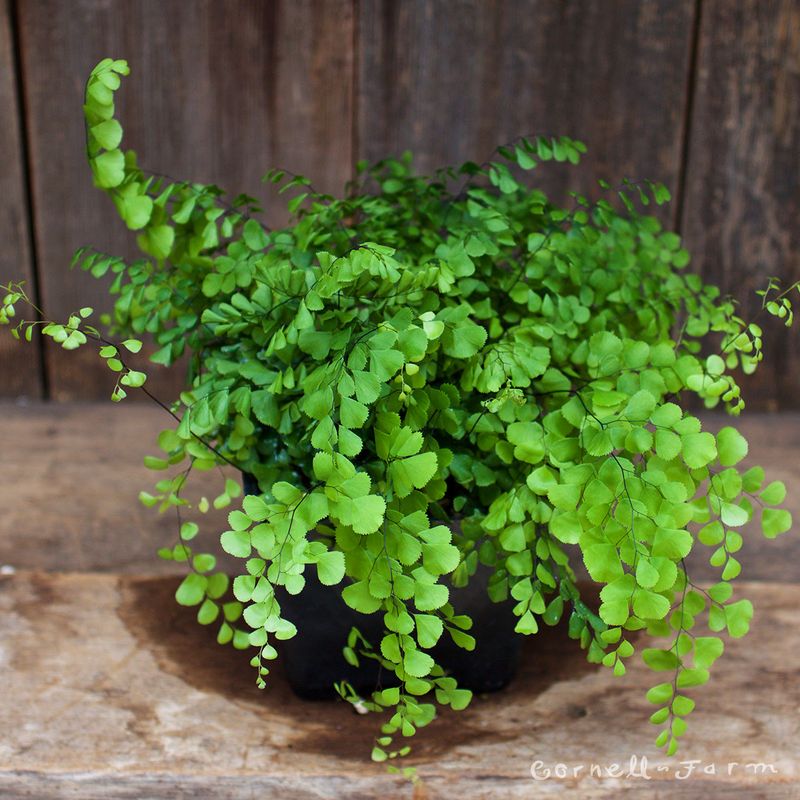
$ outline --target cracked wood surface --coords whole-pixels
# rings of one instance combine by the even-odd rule
[[[746,639],[730,642],[708,685],[695,693],[699,703],[675,763],[655,751],[644,693],[653,676],[636,663],[623,680],[589,664],[562,629],[548,630],[528,640],[519,677],[506,691],[476,699],[466,712],[446,713],[415,737],[409,764],[416,764],[423,782],[416,789],[367,759],[378,718],[356,715],[342,702],[304,702],[291,695],[278,665],[265,692],[256,690],[246,654],[215,645],[212,632],[195,624],[192,610],[178,608],[171,598],[178,578],[22,572],[0,578],[0,635],[3,682],[0,709],[0,796],[19,798],[245,798],[276,795],[289,798],[523,798],[564,793],[571,797],[600,798],[615,792],[638,797],[797,798],[800,685],[796,679],[800,658],[799,586],[746,584],[739,591],[753,599],[756,609],[755,625]],[[628,763],[633,754],[648,757],[650,780],[589,776],[533,782],[529,770],[536,759],[546,766]],[[718,775],[695,774],[679,781],[682,760],[716,765]],[[776,773],[755,776],[746,763],[772,764]]]

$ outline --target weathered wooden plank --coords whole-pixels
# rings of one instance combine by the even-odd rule
[[[1,405],[3,456],[0,466],[0,562],[20,568],[54,570],[94,570],[127,573],[183,570],[183,566],[160,561],[155,555],[156,549],[175,542],[176,522],[174,515],[161,516],[139,505],[136,498],[140,489],[149,489],[161,475],[144,469],[143,456],[156,453],[155,436],[172,421],[159,407],[127,403],[40,405],[25,407]],[[764,465],[771,479],[784,481],[789,488],[787,506],[800,521],[800,492],[791,490],[800,486],[800,415],[784,413],[745,416],[737,423],[752,447],[746,463]],[[741,558],[744,579],[800,583],[800,537],[790,534],[766,542],[753,525],[746,532]],[[227,527],[224,512],[210,512],[206,517],[198,516],[201,527],[200,542],[216,554],[218,534]],[[713,579],[717,572],[706,563],[710,550],[700,545],[689,561],[694,579]],[[218,471],[196,476],[200,482],[193,496],[215,496],[222,487]],[[705,427],[713,432],[731,421],[723,415],[704,414]]]
[[[361,4],[359,23],[358,135],[360,157],[372,160],[410,148],[416,154],[418,167],[424,170],[469,159],[483,162],[496,146],[528,133],[569,135],[586,141],[590,151],[579,170],[548,164],[531,178],[564,199],[564,188],[576,188],[593,195],[597,177],[618,184],[623,177],[660,179],[674,189],[679,172],[685,97],[694,9],[693,0],[663,0],[565,3],[558,0],[456,0],[447,3],[419,0],[400,3],[384,0]]]
[[[10,0],[1,0],[0,5],[0,117],[3,121],[0,127],[0,243],[0,283],[4,284],[12,280],[25,280],[30,293],[35,295],[33,283],[33,267],[30,254],[26,194],[20,120],[22,111],[18,106],[16,83],[18,79],[15,68],[12,35]],[[12,340],[4,329],[0,334],[0,397],[40,397],[42,393],[40,360],[41,354],[38,342],[27,350]]]
[[[111,781],[107,775],[88,773],[0,773],[0,791],[7,786],[16,800],[61,800],[66,797],[78,797],[82,800],[184,800],[187,796],[199,800],[250,800],[261,797],[286,797],[292,800],[374,800],[375,796],[389,800],[431,800],[450,797],[442,780],[419,783],[413,788],[368,779],[359,773],[357,765],[352,775],[324,775],[304,778],[301,787],[299,781],[257,776],[208,778],[190,775],[126,773],[122,782]],[[494,779],[484,775],[475,778],[464,797],[470,800],[495,800],[499,797],[515,800],[526,800],[536,791],[586,800],[603,800],[619,796],[660,800],[665,797],[678,800],[697,800],[698,782],[677,778],[665,787],[663,780],[653,787],[637,777],[623,782],[618,779],[598,781],[598,787],[581,788],[579,795],[570,782],[561,781],[549,786],[544,784],[525,785],[522,780]],[[762,783],[752,780],[743,785],[729,785],[720,780],[705,780],[701,790],[710,792],[715,800],[796,800],[796,787],[792,784]],[[466,782],[461,780],[456,787],[459,791]]]
[[[800,279],[800,228],[796,222],[800,213],[800,188],[797,177],[800,170],[800,6],[793,0],[750,0],[734,3],[723,0],[703,0],[701,17],[697,79],[690,132],[690,143],[682,229],[694,254],[695,268],[743,302],[743,315],[748,319],[756,314],[761,302],[753,290],[765,287],[768,276],[779,275],[788,282]],[[789,334],[778,324],[768,324],[765,333],[765,366],[743,385],[754,406],[796,408],[800,384],[800,336],[795,330]]]
[[[95,62],[108,55],[127,58],[133,71],[119,95],[119,114],[127,135],[125,144],[139,152],[142,166],[177,177],[218,183],[234,194],[244,191],[267,200],[268,220],[280,219],[281,202],[259,180],[269,167],[279,165],[306,174],[322,189],[340,189],[351,173],[352,59],[353,18],[351,0],[255,3],[239,0],[224,3],[202,0],[188,7],[182,0],[146,0],[130,3],[89,0],[47,0],[19,5],[30,127],[37,240],[45,302],[50,316],[65,315],[80,305],[108,308],[104,287],[84,274],[69,273],[68,265],[73,249],[89,243],[115,253],[131,254],[133,237],[117,219],[110,200],[94,188],[83,156],[82,89],[86,77]],[[106,397],[111,387],[103,366],[88,350],[69,355],[57,353],[48,361],[55,399]],[[175,387],[176,379],[161,383],[163,390]]]
[[[11,797],[154,798],[247,798],[274,794],[289,798],[410,798],[413,787],[367,760],[378,719],[356,715],[343,703],[300,701],[290,693],[278,661],[264,693],[255,688],[248,654],[215,645],[212,631],[197,626],[192,610],[176,607],[171,598],[177,579],[21,573],[0,578],[0,638],[4,660],[0,715],[0,794]],[[775,583],[742,586],[757,607],[754,627],[746,639],[730,641],[710,683],[694,693],[699,701],[678,757],[672,761],[653,749],[645,693],[654,676],[633,659],[627,677],[616,680],[608,670],[586,664],[584,655],[559,627],[530,638],[518,679],[504,692],[476,698],[466,712],[448,713],[417,734],[408,763],[417,766],[421,780],[414,798],[517,798],[566,793],[571,797],[604,798],[613,793],[637,798],[696,797],[794,798],[800,771],[797,760],[800,624],[795,610],[800,600],[800,586]],[[590,766],[618,764],[626,772],[632,756],[646,757],[648,779],[591,774]],[[540,762],[537,773],[563,763],[569,777],[533,781],[532,763]],[[692,776],[682,780],[687,760],[695,760]],[[763,775],[746,764],[771,765]],[[717,774],[701,771],[713,764]]]
[[[5,504],[0,527],[0,564],[55,570],[100,570],[114,572],[147,572],[182,571],[183,567],[157,558],[156,549],[176,543],[178,526],[175,513],[160,515],[154,510],[145,508],[136,500],[140,490],[150,490],[163,473],[150,472],[143,466],[143,456],[157,454],[156,438],[159,431],[171,424],[171,417],[152,404],[38,404],[25,407],[1,404],[3,454],[0,463],[0,504]],[[201,532],[197,541],[206,544],[216,553],[219,533],[226,528],[224,512],[211,512],[206,523],[200,514]],[[216,470],[199,476],[201,489],[192,496],[196,499],[205,492],[211,499],[221,491],[222,478]]]

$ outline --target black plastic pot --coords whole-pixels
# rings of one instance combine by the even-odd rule
[[[298,696],[308,699],[325,699],[335,696],[334,683],[347,680],[359,694],[368,694],[381,682],[384,687],[391,685],[393,675],[379,674],[379,667],[374,660],[362,658],[358,668],[349,665],[341,654],[351,628],[355,627],[377,648],[384,633],[382,613],[364,615],[349,608],[341,598],[341,586],[328,587],[319,583],[313,570],[306,570],[306,587],[297,596],[282,592],[279,598],[283,612],[298,628],[297,636],[281,643],[281,653],[290,686]],[[462,687],[481,693],[496,691],[506,686],[515,674],[519,653],[521,637],[513,631],[516,621],[512,611],[514,602],[493,603],[485,591],[491,570],[480,568],[467,587],[450,589],[451,601],[457,613],[470,615],[474,623],[470,633],[476,640],[475,650],[469,652],[455,645],[445,631],[439,642],[430,652],[440,665],[457,679]],[[253,476],[244,475],[244,489],[247,494],[259,492]]]

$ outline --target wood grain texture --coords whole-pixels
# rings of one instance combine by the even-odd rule
[[[119,92],[118,114],[126,133],[125,146],[137,150],[143,167],[179,178],[218,183],[233,194],[245,191],[266,201],[268,221],[280,220],[283,202],[259,182],[266,169],[278,165],[308,175],[320,189],[339,190],[350,176],[351,152],[353,15],[350,0],[319,3],[312,0],[266,2],[197,0],[189,5],[181,0],[143,0],[133,3],[116,0],[43,0],[20,3],[20,27],[30,124],[37,243],[43,278],[43,298],[49,314],[55,317],[87,304],[103,310],[110,306],[104,285],[82,273],[71,273],[68,266],[73,250],[86,244],[130,257],[135,237],[124,228],[107,196],[93,187],[83,153],[82,90],[93,64],[109,55],[128,59],[133,72]],[[48,362],[54,399],[107,397],[112,387],[106,369],[88,349],[69,354],[50,352]],[[180,375],[161,380],[156,368],[152,386],[163,391],[174,389]]]
[[[800,9],[794,0],[640,0],[565,2],[561,0],[405,0],[265,2],[195,0],[190,15],[181,0],[42,0],[17,3],[34,195],[36,237],[44,303],[53,317],[89,302],[100,310],[109,307],[104,285],[67,269],[72,250],[86,243],[131,256],[134,244],[107,198],[93,188],[82,154],[81,91],[91,65],[109,53],[129,58],[134,71],[119,97],[127,144],[139,150],[145,167],[265,196],[270,221],[280,219],[280,200],[266,195],[258,177],[275,163],[308,174],[320,188],[335,190],[349,177],[353,161],[414,149],[422,170],[464,159],[485,159],[496,144],[526,132],[566,133],[586,140],[591,150],[579,170],[548,164],[535,179],[559,200],[569,186],[592,192],[596,178],[653,177],[675,188],[686,174],[681,219],[677,203],[660,212],[666,224],[680,223],[702,274],[744,299],[746,314],[755,308],[754,289],[773,273],[792,281],[800,278],[798,159],[800,131]],[[9,123],[0,130],[0,231],[6,243],[0,256],[0,275],[30,273],[8,17],[9,0],[0,3],[0,109]],[[743,385],[753,407],[797,408],[800,377],[800,335],[774,324],[767,330],[765,367]],[[48,372],[56,399],[107,397],[111,378],[90,352],[48,352]],[[37,351],[13,346],[5,335],[0,340],[3,377],[0,395],[37,394]],[[181,379],[155,368],[151,386],[169,396]],[[698,22],[696,74],[690,75],[693,32]],[[680,163],[688,124],[688,163]],[[692,118],[685,120],[690,95]]]
[[[139,490],[151,488],[163,475],[143,468],[143,456],[156,453],[156,434],[171,423],[170,418],[156,406],[126,403],[120,404],[35,404],[26,407],[0,404],[4,452],[0,465],[0,562],[21,569],[118,572],[183,572],[183,566],[157,559],[154,551],[175,541],[177,527],[174,514],[162,516],[136,502]],[[745,466],[763,465],[770,480],[782,480],[789,488],[787,507],[800,521],[800,488],[800,415],[784,413],[745,416],[736,424],[751,444]],[[754,524],[746,529],[741,557],[744,579],[800,583],[800,537],[790,533],[771,541],[764,540]],[[222,558],[220,564],[241,567],[218,550],[218,534],[227,528],[225,511],[196,516],[202,530],[197,542]],[[690,573],[695,580],[713,580],[718,571],[708,565],[709,550],[700,545],[690,556]],[[189,497],[216,496],[221,487],[221,475],[216,471],[192,476],[198,485],[186,493]],[[716,432],[731,420],[721,414],[701,414],[706,429]]]
[[[25,280],[30,295],[35,298],[33,279],[33,266],[30,252],[24,164],[21,136],[21,115],[17,95],[17,77],[14,60],[12,22],[10,0],[0,0],[0,126],[0,285],[12,281]],[[40,358],[41,353],[38,341],[26,346],[16,342],[9,335],[6,328],[0,331],[0,397],[38,397],[42,395]]]
[[[709,684],[692,692],[698,701],[677,759],[669,760],[654,749],[645,692],[654,676],[634,658],[623,680],[587,661],[562,628],[544,630],[527,640],[519,677],[503,692],[477,697],[465,712],[446,713],[415,736],[408,765],[417,765],[422,784],[415,788],[367,759],[378,718],[355,715],[345,703],[300,701],[290,693],[278,658],[265,692],[256,690],[248,654],[215,645],[213,632],[196,624],[193,610],[177,607],[172,598],[177,579],[76,575],[23,573],[0,578],[0,642],[4,661],[0,713],[0,797],[46,799],[80,796],[83,800],[197,798],[373,798],[431,800],[456,797],[486,800],[562,795],[577,798],[796,798],[800,771],[797,758],[800,650],[799,585],[745,584],[740,590],[754,601],[756,616],[749,636],[729,642]],[[624,773],[634,755],[647,758],[649,779],[597,777],[589,766],[620,764]],[[549,768],[564,763],[570,776],[534,782],[529,771],[534,760]],[[689,759],[697,760],[691,778],[678,779]],[[754,763],[770,764],[775,771],[754,775]],[[715,764],[715,776],[700,770]]]
[[[411,148],[422,170],[467,160],[484,161],[496,145],[530,133],[568,135],[586,141],[590,151],[579,169],[546,164],[531,178],[564,199],[564,188],[576,188],[593,195],[597,177],[618,184],[623,177],[660,179],[674,189],[679,172],[684,108],[694,8],[694,0],[632,0],[567,3],[556,0],[455,0],[446,3],[433,0],[383,1],[362,3],[359,18],[358,136],[360,157],[372,160]]]
[[[176,543],[178,527],[175,512],[162,515],[141,505],[136,498],[140,490],[150,490],[163,475],[144,468],[143,456],[158,454],[156,439],[159,431],[171,424],[171,417],[151,404],[125,404],[41,404],[26,406],[0,404],[3,452],[0,462],[0,504],[6,504],[0,525],[0,565],[69,571],[148,572],[182,572],[185,566],[158,559],[156,550]],[[210,512],[196,517],[201,526],[197,549],[207,547],[217,553],[219,533],[226,528],[226,511]],[[188,497],[197,499],[204,494],[212,499],[222,490],[222,475],[217,471],[195,475],[199,485]]]
[[[702,4],[697,79],[691,124],[685,201],[682,228],[694,257],[694,268],[742,301],[744,318],[751,318],[761,304],[753,290],[764,287],[769,276],[778,275],[788,283],[800,279],[800,39],[800,5],[794,0],[746,0],[734,3],[723,0],[704,0]],[[797,408],[800,391],[800,332],[789,332],[774,320],[765,324],[765,364],[759,373],[744,382],[745,396],[753,406]]]

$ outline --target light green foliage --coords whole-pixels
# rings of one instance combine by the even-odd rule
[[[102,336],[99,330],[86,320],[94,313],[92,307],[84,307],[69,315],[67,322],[62,324],[48,319],[27,294],[24,284],[12,282],[6,285],[0,285],[0,290],[5,291],[0,308],[0,325],[16,324],[12,329],[12,335],[19,340],[31,341],[34,331],[38,328],[41,334],[50,338],[65,350],[74,350],[90,341],[98,346],[98,354],[117,377],[111,396],[112,401],[118,402],[126,397],[126,391],[121,387],[142,388],[147,378],[145,373],[133,369],[126,364],[119,348]],[[16,320],[16,306],[21,303],[38,313],[39,319],[33,320],[26,319]],[[143,345],[138,339],[129,338],[119,346],[131,353],[138,353]]]
[[[218,188],[152,176],[120,149],[122,130],[114,115],[114,94],[128,65],[106,59],[94,69],[86,91],[87,151],[96,184],[109,194],[146,256],[130,264],[92,251],[79,252],[75,261],[97,277],[113,274],[114,328],[125,340],[118,346],[101,339],[100,355],[120,378],[114,395],[142,384],[143,374],[125,367],[121,352],[138,352],[141,333],[158,345],[150,360],[165,366],[190,353],[190,385],[173,406],[176,424],[158,437],[161,454],[146,463],[155,470],[181,469],[141,497],[145,504],[179,513],[230,507],[222,549],[243,562],[230,587],[210,554],[191,551],[200,526],[183,521],[178,543],[160,553],[192,569],[177,592],[178,602],[198,607],[199,622],[219,625],[218,641],[256,649],[252,662],[262,686],[282,641],[298,633],[280,607],[281,592],[300,593],[311,570],[358,612],[382,615],[386,630],[378,643],[352,632],[343,653],[350,664],[369,657],[397,676],[400,685],[363,700],[342,684],[341,696],[387,715],[372,758],[385,761],[408,751],[391,743],[433,720],[436,702],[464,709],[471,697],[437,663],[430,649],[443,638],[472,649],[471,621],[451,605],[449,586],[465,585],[480,563],[491,567],[490,598],[514,600],[518,633],[531,634],[564,618],[589,659],[623,674],[634,651],[631,633],[644,628],[667,641],[642,653],[645,664],[668,679],[649,690],[661,744],[672,754],[694,704],[683,692],[704,682],[723,647],[720,637],[693,635],[698,620],[736,637],[746,634],[753,606],[735,596],[730,582],[739,574],[740,527],[756,514],[769,538],[791,527],[781,484],[763,485],[764,470],[738,468],[748,444],[731,426],[713,436],[680,403],[687,394],[737,415],[744,406],[735,373],[751,373],[762,359],[760,326],[737,317],[735,302],[684,269],[689,259],[677,236],[637,209],[670,197],[661,184],[626,182],[593,205],[577,194],[569,212],[523,184],[520,175],[550,160],[577,162],[585,147],[571,139],[525,138],[497,150],[489,161],[417,177],[408,157],[364,166],[343,200],[319,193],[303,178],[273,169],[264,180],[290,195],[291,225],[274,231],[262,224],[257,201],[241,196],[228,203]],[[255,475],[262,494],[243,499],[237,482],[229,478],[218,497],[192,504],[181,494],[191,472],[223,464]],[[696,547],[707,547],[721,580],[706,593],[692,584],[684,559]],[[599,614],[581,601],[570,562],[576,552],[601,588]],[[41,331],[68,348],[84,344],[84,309],[65,325],[46,324]],[[763,294],[763,311],[790,322],[789,292],[772,280]],[[10,322],[23,291],[12,285],[3,303],[0,321]]]

